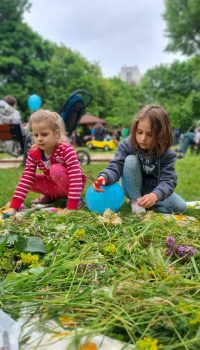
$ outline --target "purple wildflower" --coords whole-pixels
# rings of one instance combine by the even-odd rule
[[[170,248],[167,248],[165,252],[166,257],[167,256],[170,256],[173,252],[174,251]]]
[[[167,247],[170,247],[168,248],[173,247],[174,247],[176,242],[176,241],[175,237],[169,236],[171,237],[167,237],[166,242]]]
[[[176,245],[175,248],[175,253],[178,257],[182,257],[186,258],[190,257],[195,254],[196,250],[194,247],[187,246],[181,245]]]

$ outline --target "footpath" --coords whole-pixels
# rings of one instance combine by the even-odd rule
[[[23,161],[23,158],[21,157],[16,157],[18,158],[12,157],[7,157],[9,158],[4,158],[0,159],[0,169],[12,168],[21,166]],[[93,154],[91,156],[91,163],[96,162],[108,162],[113,159],[114,155],[113,153],[108,153],[103,152],[99,153]]]

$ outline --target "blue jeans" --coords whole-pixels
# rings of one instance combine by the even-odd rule
[[[142,188],[142,176],[141,169],[139,161],[135,155],[130,155],[126,157],[124,165],[123,172],[121,179],[121,184],[124,191],[126,197],[127,197],[131,200],[135,200],[143,195],[141,194],[145,192],[145,188]],[[183,212],[187,210],[187,206],[184,200],[179,196],[175,193],[164,200],[156,203],[152,208],[154,210],[163,213],[179,213]]]
[[[183,138],[180,144],[180,151],[185,154],[189,146],[194,143],[195,135],[195,133],[193,132],[186,132],[183,136]]]

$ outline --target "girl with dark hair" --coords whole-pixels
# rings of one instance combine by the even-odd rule
[[[108,167],[101,172],[93,185],[95,191],[103,191],[100,186],[113,184],[121,178],[121,183],[125,194],[130,200],[132,211],[138,213],[142,213],[151,208],[163,213],[177,213],[184,212],[187,208],[185,201],[174,192],[177,182],[177,178],[175,170],[176,153],[169,149],[172,144],[172,132],[169,119],[166,111],[160,105],[147,105],[140,110],[132,124],[130,136],[123,141],[119,146],[116,152],[114,159],[109,163]]]

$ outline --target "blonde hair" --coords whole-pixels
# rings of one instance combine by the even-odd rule
[[[155,154],[162,155],[172,144],[172,131],[168,115],[164,108],[158,105],[146,105],[139,111],[131,127],[130,137],[131,143],[134,148],[138,148],[139,147],[136,140],[136,135],[139,122],[145,118],[149,118],[151,126],[152,132],[152,141],[150,149],[148,151],[149,155]]]
[[[54,131],[59,130],[60,132],[59,142],[67,140],[64,123],[61,117],[58,113],[52,111],[40,109],[33,113],[30,117],[28,124],[29,129],[32,130],[32,125],[35,123],[45,122],[49,127],[52,131]]]

